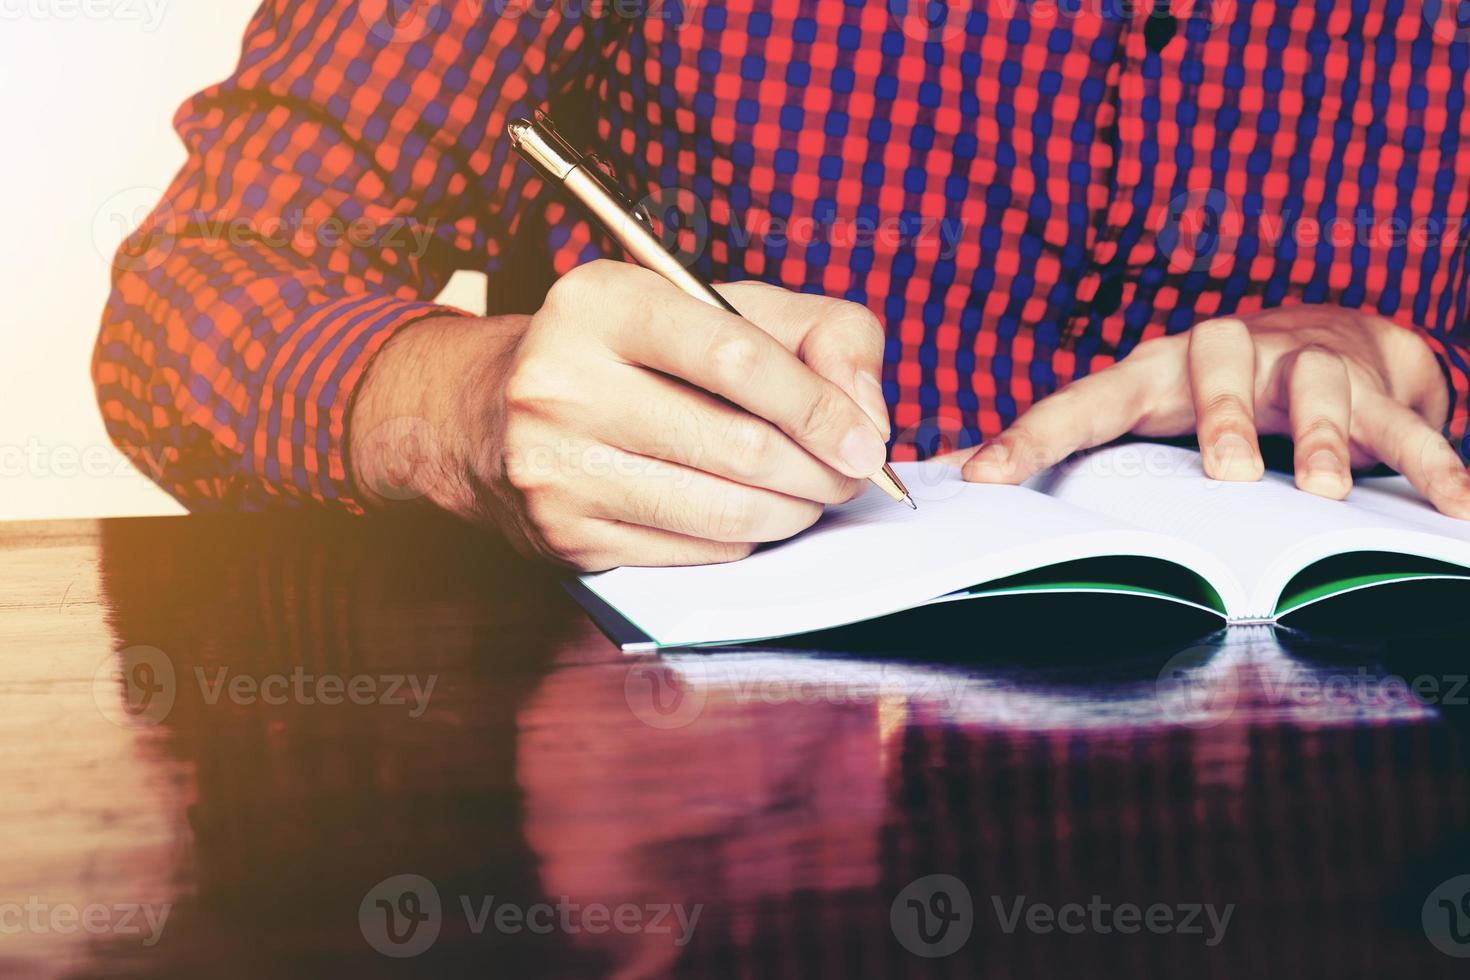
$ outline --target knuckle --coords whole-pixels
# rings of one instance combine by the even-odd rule
[[[754,511],[751,495],[734,488],[718,492],[704,518],[703,536],[714,540],[735,541],[746,540]]]
[[[523,513],[526,520],[548,544],[552,543],[551,539],[565,533],[563,527],[565,516],[553,503],[548,494],[536,490],[524,496],[523,505]]]
[[[755,548],[755,544],[746,542],[733,542],[729,543],[722,543],[716,550],[712,558],[715,563],[727,563],[741,560],[752,554]]]
[[[731,465],[738,474],[745,477],[754,477],[766,475],[770,468],[775,442],[772,429],[760,422],[739,420],[732,423],[728,435],[728,451]]]
[[[680,533],[698,533],[698,524],[692,517],[687,499],[683,494],[657,491],[652,491],[637,495],[629,504],[634,523],[649,527],[671,530]]]
[[[817,392],[802,408],[800,417],[796,420],[796,431],[803,439],[812,439],[844,427],[844,421],[849,428],[853,423],[848,421],[842,405],[834,394],[835,390],[823,385]]]
[[[1252,417],[1251,409],[1240,396],[1232,392],[1218,392],[1204,399],[1200,407],[1201,421],[1208,421],[1215,424],[1228,424],[1249,423]]]
[[[1205,346],[1235,343],[1249,338],[1249,330],[1242,320],[1232,317],[1222,317],[1201,321],[1190,329],[1191,344]]]
[[[538,530],[547,549],[558,559],[584,570],[589,570],[585,566],[595,555],[588,528],[581,526],[580,522],[564,520],[538,526]]]
[[[1345,376],[1347,371],[1345,362],[1339,354],[1329,348],[1313,343],[1305,346],[1298,351],[1295,358],[1294,371],[1320,375],[1332,374]]]
[[[1336,421],[1330,418],[1318,415],[1304,419],[1295,429],[1295,439],[1299,442],[1346,442],[1346,437]]]
[[[606,258],[600,258],[582,264],[574,268],[561,278],[559,282],[569,282],[583,290],[595,290],[610,287],[616,279],[620,263]]]
[[[755,339],[738,333],[722,331],[713,339],[709,352],[710,361],[721,379],[729,383],[738,384],[748,381],[757,369],[760,353]]]
[[[559,277],[553,282],[543,302],[542,310],[561,313],[577,304],[585,286],[586,270],[587,266],[578,266]]]
[[[549,484],[549,475],[536,457],[535,453],[525,449],[507,447],[502,456],[502,467],[506,482],[530,502],[535,495]]]
[[[864,338],[881,344],[886,335],[881,321],[875,313],[864,305],[849,300],[832,300],[832,310],[826,314],[827,319]]]
[[[524,357],[516,363],[506,381],[503,394],[504,400],[511,413],[543,410],[549,405],[572,400],[577,393],[577,386],[562,365],[540,356],[531,355]]]
[[[577,266],[558,277],[547,292],[542,308],[559,316],[587,309],[589,303],[602,304],[610,291],[616,290],[626,270],[625,264],[609,259],[598,259]]]

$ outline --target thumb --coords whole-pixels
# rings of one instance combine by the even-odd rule
[[[890,415],[881,384],[885,334],[876,316],[858,304],[843,302],[824,317],[805,335],[797,353],[804,363],[848,393],[872,421],[886,441],[891,435]]]

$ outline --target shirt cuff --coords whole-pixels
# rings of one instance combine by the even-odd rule
[[[307,499],[361,513],[364,509],[353,488],[347,457],[347,423],[356,392],[374,355],[400,330],[426,317],[471,315],[451,307],[384,296],[341,297],[300,310],[293,318],[294,328],[280,334],[260,369],[257,404],[252,406],[245,430],[250,443],[245,462],[267,494]]]
[[[1470,421],[1470,361],[1464,348],[1448,341],[1440,334],[1416,326],[1415,331],[1428,344],[1438,363],[1446,381],[1450,401],[1444,433],[1447,439],[1463,459],[1470,455],[1470,448],[1466,445],[1467,425]]]

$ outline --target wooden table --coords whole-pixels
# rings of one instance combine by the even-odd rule
[[[439,521],[248,516],[12,525],[0,529],[0,976],[268,977],[713,975],[735,977],[1203,975],[1459,976],[1468,962],[1447,956],[1442,882],[1470,871],[1466,733],[1466,631],[1454,628],[1347,642],[1263,629],[1206,635],[1149,604],[1102,608],[1015,603],[940,623],[839,639],[850,648],[625,658],[596,631],[547,570],[522,562],[494,542]],[[1437,681],[1437,695],[1404,697],[1394,678]]]

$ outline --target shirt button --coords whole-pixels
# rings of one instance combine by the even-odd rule
[[[1156,53],[1161,51],[1174,37],[1178,29],[1178,20],[1169,9],[1168,0],[1157,0],[1145,26],[1145,41],[1148,49]]]
[[[1121,303],[1123,288],[1122,278],[1118,275],[1113,275],[1105,279],[1099,284],[1091,305],[1093,313],[1102,317],[1109,317],[1117,311]]]

